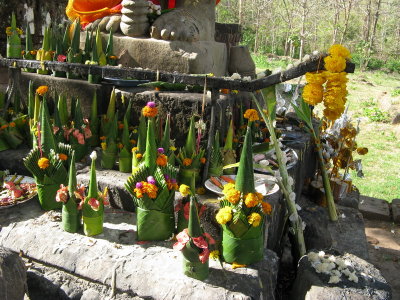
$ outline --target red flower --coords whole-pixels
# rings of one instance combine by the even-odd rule
[[[59,131],[59,127],[55,126],[53,126],[53,134],[55,134]]]
[[[199,248],[205,249],[208,248],[208,244],[206,240],[201,236],[197,237],[192,237],[193,243]]]
[[[93,136],[92,135],[90,128],[87,126],[86,127],[85,126],[83,130],[84,132],[84,137],[87,139]]]
[[[6,182],[4,183],[4,187],[10,190],[14,188],[15,188],[15,186],[14,182],[10,181],[11,182]]]
[[[206,263],[209,258],[209,256],[210,252],[209,252],[208,248],[204,248],[206,249],[203,249],[202,253],[199,254],[199,259],[203,264]]]
[[[175,250],[179,250],[180,251],[184,248],[186,244],[190,239],[189,235],[188,234],[188,229],[186,228],[176,236],[177,240],[177,242],[173,245],[173,249]]]
[[[68,187],[62,184],[61,183],[60,188],[57,192],[56,196],[56,200],[57,202],[61,202],[66,203],[68,200],[69,196],[68,191]]]
[[[57,61],[60,62],[65,62],[67,57],[64,55],[61,54],[57,56]]]
[[[91,207],[93,210],[98,211],[100,207],[100,202],[95,198],[90,198],[88,201],[88,203]]]

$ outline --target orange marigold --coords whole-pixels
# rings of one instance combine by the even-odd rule
[[[257,194],[255,193],[248,193],[245,197],[245,203],[248,208],[254,207],[260,203],[260,200]]]
[[[324,59],[325,65],[325,69],[328,71],[338,73],[344,71],[346,67],[346,59],[340,56],[326,56]]]
[[[136,156],[137,159],[140,159],[144,156],[140,153],[137,153]]]
[[[192,163],[192,159],[189,158],[185,158],[183,161],[183,165],[186,166],[190,166]]]
[[[201,158],[200,159],[200,163],[205,164],[206,163],[206,159],[207,158],[203,157]]]
[[[9,125],[11,127],[15,127],[16,125],[16,123],[14,122],[10,122]]]
[[[146,106],[142,109],[142,112],[143,116],[148,117],[155,117],[157,115],[158,111],[157,106],[156,108],[155,102],[148,102]]]
[[[259,120],[259,116],[257,111],[254,109],[247,109],[245,113],[244,114],[244,118],[248,119],[250,121],[254,121]]]
[[[265,213],[263,214],[271,214],[272,210],[272,206],[268,203],[263,201],[264,202],[261,202],[263,212]]]
[[[240,191],[234,189],[230,189],[223,193],[228,201],[234,204],[237,204],[239,202],[240,198]]]
[[[61,154],[58,154],[59,159],[63,161],[65,161],[69,158],[68,157],[66,154],[62,153],[59,153]]]
[[[161,154],[157,156],[156,163],[157,165],[162,167],[167,165],[167,160],[168,162],[167,156],[165,154]]]
[[[44,157],[40,158],[38,161],[38,165],[40,169],[45,169],[49,167],[50,166],[50,162],[49,159],[48,159]]]
[[[37,94],[41,96],[43,96],[46,92],[47,94],[48,88],[48,86],[39,86],[36,91]]]

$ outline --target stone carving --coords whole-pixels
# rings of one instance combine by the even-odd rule
[[[120,26],[121,31],[124,35],[132,37],[143,36],[148,33],[149,27],[150,25],[147,16],[149,6],[147,0],[134,0],[136,1],[128,0],[123,0],[122,5],[123,7],[121,11],[122,15]]]

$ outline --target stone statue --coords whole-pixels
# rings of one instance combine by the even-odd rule
[[[161,9],[171,8],[175,9],[157,18],[150,28],[150,36],[156,39],[185,41],[189,42],[214,40],[215,22],[215,5],[221,0],[152,0],[153,3],[161,5]],[[89,29],[95,26],[100,26],[100,30],[115,31],[120,27],[123,33],[127,32],[129,36],[140,35],[137,30],[129,29],[129,25],[136,26],[140,23],[139,27],[147,29],[143,22],[143,1],[135,0],[69,0],[66,11],[67,15],[71,20],[80,17],[82,25]],[[141,12],[135,12],[135,7],[140,7]],[[136,22],[136,16],[140,21]]]

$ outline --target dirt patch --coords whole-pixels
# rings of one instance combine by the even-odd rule
[[[391,299],[400,299],[400,282],[398,279],[400,272],[400,226],[390,222],[370,220],[365,219],[365,230],[368,241],[368,248],[370,259],[368,260],[376,266],[381,272],[392,288],[393,295]]]

